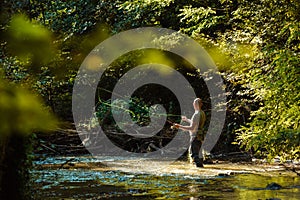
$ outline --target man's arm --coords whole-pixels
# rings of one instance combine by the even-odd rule
[[[181,129],[185,131],[189,131],[194,130],[195,126],[196,123],[192,123],[192,124],[188,126],[184,126],[179,124],[174,124],[175,127]]]
[[[190,121],[190,125],[186,126],[185,126],[178,124],[174,124],[174,127],[177,128],[181,129],[185,131],[190,131],[194,130],[197,125],[199,122],[199,117],[195,116],[194,117],[193,115],[192,120],[188,120]]]

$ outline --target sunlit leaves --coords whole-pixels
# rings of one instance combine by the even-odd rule
[[[300,130],[299,126],[300,122],[300,97],[299,93],[300,89],[300,77],[299,68],[300,60],[296,53],[288,50],[279,50],[274,52],[272,50],[265,59],[272,59],[272,62],[255,76],[249,82],[254,89],[255,93],[264,104],[260,109],[252,113],[252,121],[246,126],[240,129],[238,139],[248,149],[254,148],[254,150],[266,155],[271,159],[279,155],[283,159],[300,158]]]
[[[247,149],[266,156],[271,159],[279,155],[282,160],[287,159],[296,159],[300,157],[299,148],[300,144],[299,129],[300,122],[299,117],[300,96],[299,95],[300,87],[299,82],[300,78],[299,67],[300,62],[299,57],[299,23],[294,18],[300,14],[294,9],[299,7],[299,3],[293,2],[296,5],[291,5],[291,2],[279,1],[266,0],[262,1],[245,1],[241,2],[239,8],[233,12],[234,31],[229,31],[226,38],[233,42],[230,48],[225,48],[227,52],[231,52],[233,64],[231,68],[237,77],[241,77],[243,81],[243,85],[247,87],[255,101],[259,102],[260,108],[252,111],[250,121],[243,127],[238,130],[238,142]],[[234,52],[236,42],[242,44],[246,48],[237,48],[236,55]]]
[[[185,32],[187,32],[193,35],[194,34],[198,33],[198,34],[215,26],[220,22],[218,21],[224,17],[225,16],[218,16],[216,15],[216,11],[209,7],[207,8],[202,7],[194,8],[190,7],[192,6],[188,6],[181,9],[182,13],[178,16],[182,17],[180,21],[184,23],[189,27],[185,29]]]
[[[157,26],[163,24],[163,20],[164,21],[170,17],[165,15],[165,14],[170,6],[174,3],[174,0],[166,0],[168,1],[156,0],[152,1],[148,0],[133,0],[129,1],[118,1],[116,5],[117,9],[121,12],[122,17],[114,25],[117,31],[131,28],[135,28],[145,26]],[[173,15],[173,12],[168,14]],[[176,15],[173,16],[176,18]]]

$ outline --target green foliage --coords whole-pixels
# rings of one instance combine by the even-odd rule
[[[119,99],[115,100],[112,104],[108,101],[99,101],[99,105],[97,108],[97,116],[98,118],[103,120],[107,120],[107,118],[110,118],[109,121],[113,121],[112,115],[111,114],[111,110],[113,106],[114,108],[116,116],[120,113],[124,113],[124,112],[130,115],[131,116],[133,121],[140,125],[144,125],[149,123],[149,106],[139,98],[131,98],[129,102],[128,103],[123,100]]]
[[[184,32],[196,38],[199,35],[208,35],[215,38],[220,33],[224,33],[225,29],[230,29],[232,21],[231,18],[232,13],[236,8],[238,4],[237,2],[233,1],[213,0],[215,1],[193,1],[192,5],[188,4],[184,6],[180,9],[181,13],[179,15],[181,24],[180,25],[180,29]]]
[[[104,123],[107,122],[113,122],[113,117],[111,111],[111,110],[113,106],[115,112],[114,114],[118,115],[125,112],[126,113],[131,116],[132,121],[141,126],[143,126],[147,125],[151,122],[150,119],[150,113],[153,112],[158,115],[152,117],[155,117],[160,114],[163,115],[159,109],[151,104],[151,101],[143,99],[144,98],[138,97],[131,97],[128,103],[121,99],[118,99],[111,103],[110,99],[106,101],[99,99],[99,101],[97,105],[97,110],[96,115],[100,121],[100,123],[104,126],[109,125]],[[174,108],[172,102],[168,102],[168,104],[163,106],[167,107],[168,112],[167,118],[172,121],[178,120],[180,117],[179,115],[175,115],[176,111],[177,108]],[[153,106],[152,109],[155,109],[151,111],[150,106]],[[114,127],[117,128],[119,127]]]
[[[194,34],[203,32],[203,31],[212,29],[212,27],[217,26],[223,18],[225,16],[218,16],[216,15],[216,11],[211,8],[207,8],[201,7],[193,8],[190,6],[186,6],[188,7],[184,7],[181,11],[183,12],[178,16],[182,16],[181,21],[182,22],[184,22],[187,26],[185,30],[185,32]]]
[[[15,11],[25,13],[30,19],[38,20],[41,24],[45,25],[54,32],[58,32],[62,34],[79,34],[84,32],[92,26],[94,26],[97,19],[99,17],[95,11],[99,2],[100,3],[103,1],[87,0],[82,0],[68,1],[60,0],[56,1],[40,0],[32,0],[28,1],[18,1],[10,7]]]
[[[299,67],[300,63],[299,54],[299,45],[300,40],[299,33],[299,22],[296,20],[299,16],[299,12],[294,9],[299,7],[299,3],[294,1],[292,6],[291,2],[275,1],[267,1],[257,2],[248,2],[242,6],[234,15],[245,23],[240,26],[260,43],[261,51],[256,53],[255,58],[243,71],[243,75],[246,79],[245,83],[254,92],[254,96],[260,103],[260,108],[251,112],[251,121],[237,131],[238,135],[237,139],[241,145],[262,155],[267,155],[269,159],[279,156],[282,160],[289,159],[300,159],[300,131],[299,126],[300,122],[299,113],[300,98],[299,93],[300,89],[299,78]]]
[[[174,0],[165,0],[167,1],[156,0],[152,1],[148,0],[134,0],[130,1],[125,1],[121,3],[121,1],[117,6],[117,8],[124,13],[122,20],[116,26],[121,28],[118,30],[124,30],[124,28],[132,28],[146,26],[160,25],[162,20],[163,14],[166,9],[170,8],[170,5],[174,3]]]
[[[300,154],[300,119],[299,115],[300,97],[299,93],[300,89],[299,65],[300,61],[299,57],[292,52],[285,50],[280,50],[269,55],[272,60],[270,64],[271,69],[265,69],[264,76],[261,76],[262,71],[258,74],[255,72],[251,81],[254,88],[256,98],[262,101],[263,105],[257,110],[252,112],[251,115],[252,121],[240,129],[238,139],[247,149],[253,148],[256,151],[263,154],[267,154],[270,159],[279,156],[283,159],[298,159]]]

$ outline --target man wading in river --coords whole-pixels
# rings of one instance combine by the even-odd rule
[[[174,124],[174,127],[185,131],[189,131],[190,135],[190,139],[191,145],[189,151],[193,160],[197,167],[203,167],[203,157],[199,158],[199,153],[203,154],[200,151],[201,147],[203,138],[204,138],[204,133],[203,129],[206,118],[204,111],[202,109],[202,99],[198,98],[196,98],[193,103],[194,109],[195,111],[191,119],[189,119],[185,116],[182,116],[182,121],[188,122],[191,125],[185,126],[178,124]]]

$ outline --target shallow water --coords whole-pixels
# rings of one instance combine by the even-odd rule
[[[251,173],[244,168],[236,166],[234,169],[227,169],[217,168],[213,165],[204,167],[206,169],[199,169],[185,162],[177,161],[168,166],[162,165],[162,161],[141,160],[103,157],[102,158],[80,157],[51,157],[34,162],[39,166],[50,164],[55,164],[60,167],[37,169],[32,171],[32,176],[35,181],[36,193],[35,195],[37,199],[97,199],[101,198],[108,199],[230,199],[234,200],[247,199],[283,199],[296,200],[300,199],[300,177],[283,175],[281,172],[264,171],[267,173]],[[269,183],[276,183],[282,186],[280,189],[266,188]],[[157,166],[161,165],[164,167],[154,171],[152,166]],[[75,165],[79,163],[88,166],[79,168]],[[145,167],[141,171],[141,165]]]

